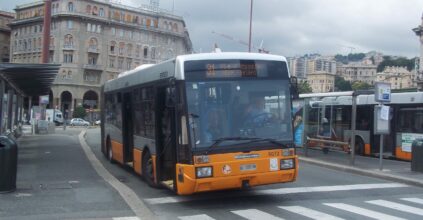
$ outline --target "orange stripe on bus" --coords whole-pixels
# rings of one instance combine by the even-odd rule
[[[396,153],[395,151],[396,158],[400,159],[405,160],[411,161],[411,153],[409,152],[402,151],[402,147],[396,147]]]
[[[156,155],[151,155],[152,159],[153,167],[153,171],[154,181],[157,185],[156,169]]]
[[[141,169],[142,165],[141,166],[142,162],[142,151],[134,148],[133,153],[133,163],[134,167],[133,167],[135,172],[141,175],[142,173],[142,167]]]
[[[371,149],[370,144],[365,144],[365,150],[364,154],[367,155],[371,155]]]
[[[116,141],[112,140],[111,139],[112,151],[113,155],[113,159],[121,163],[121,164],[125,163],[123,161],[123,144],[120,143]]]

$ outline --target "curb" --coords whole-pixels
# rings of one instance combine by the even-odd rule
[[[118,192],[126,203],[136,215],[138,217],[141,219],[159,219],[145,204],[137,195],[133,190],[121,182],[117,179],[107,170],[93,153],[91,148],[86,141],[86,137],[87,133],[84,129],[78,136],[80,144],[86,156],[94,169],[100,177]]]
[[[382,179],[416,186],[421,187],[423,187],[423,180],[420,180],[406,177],[398,176],[386,173],[382,173],[374,171],[365,170],[358,168],[350,166],[333,163],[329,163],[324,161],[305,157],[300,155],[299,160],[302,162],[319,166],[335,170],[338,170],[351,173]]]

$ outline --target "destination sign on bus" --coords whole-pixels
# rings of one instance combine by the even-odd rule
[[[236,77],[257,77],[257,68],[262,68],[263,68],[263,64],[262,67],[259,66],[261,65],[256,66],[256,64],[252,63],[245,63],[247,64],[239,63],[223,63],[217,64],[211,63],[206,66],[207,70],[206,75],[207,78],[215,78]]]
[[[288,72],[286,63],[282,61],[254,60],[202,60],[200,61],[186,61],[184,65],[185,67],[185,75],[187,80],[194,80],[234,78],[263,78],[284,79],[288,79]]]

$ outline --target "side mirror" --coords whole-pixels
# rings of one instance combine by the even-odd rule
[[[299,97],[298,86],[298,82],[297,77],[293,76],[291,76],[290,81],[290,87],[291,95],[292,99],[298,99]]]

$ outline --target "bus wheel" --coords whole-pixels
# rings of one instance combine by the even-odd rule
[[[113,153],[111,144],[110,139],[107,139],[106,147],[107,149],[107,159],[108,159],[110,163],[114,163],[113,157]]]
[[[322,150],[324,154],[328,154],[329,152],[329,148],[327,147],[323,147]]]
[[[355,149],[355,153],[358,155],[364,155],[364,143],[362,139],[358,137],[356,139]]]
[[[147,151],[144,155],[142,159],[142,174],[145,180],[149,186],[154,187],[155,187],[154,178],[153,160],[149,152]]]

